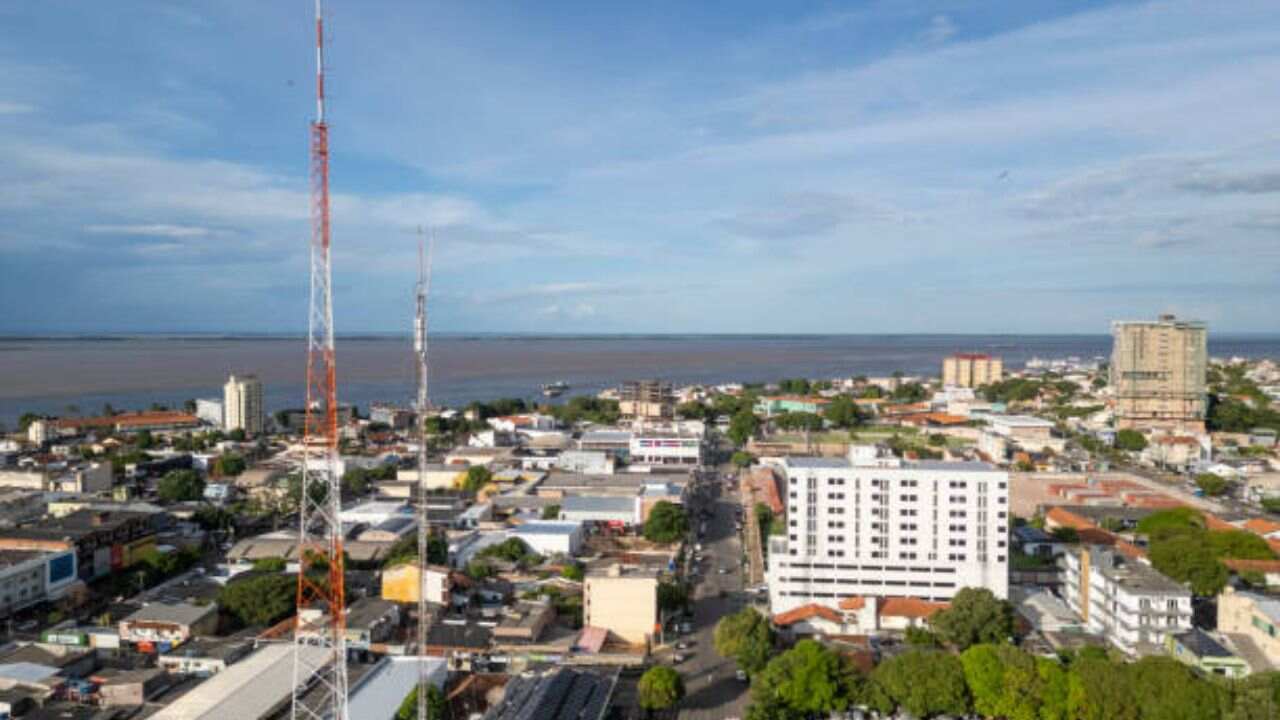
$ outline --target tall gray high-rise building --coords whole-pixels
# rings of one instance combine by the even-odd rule
[[[1204,322],[1180,320],[1171,315],[1163,315],[1154,321],[1120,321],[1113,323],[1113,350],[1110,369],[1110,382],[1116,397],[1115,415],[1118,429],[1161,429],[1182,432],[1203,432],[1207,408],[1206,372],[1207,366],[1207,326]]]

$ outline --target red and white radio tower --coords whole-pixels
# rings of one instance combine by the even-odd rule
[[[321,0],[315,0],[317,116],[311,127],[311,213],[309,333],[307,347],[307,389],[299,531],[299,571],[297,591],[297,616],[294,634],[294,691],[291,716],[295,720],[348,720],[348,682],[346,658],[343,538],[340,516],[341,504],[333,317],[332,313],[328,133],[324,109],[324,33]]]

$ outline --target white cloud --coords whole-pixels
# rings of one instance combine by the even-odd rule
[[[922,33],[922,37],[926,42],[934,44],[942,43],[951,38],[958,30],[954,22],[947,15],[939,14],[932,17],[926,30]]]
[[[84,227],[85,231],[92,234],[113,235],[127,235],[169,238],[183,238],[206,237],[215,233],[214,229],[203,227],[164,224],[109,225],[89,225]]]

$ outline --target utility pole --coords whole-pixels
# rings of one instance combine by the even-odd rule
[[[329,165],[328,128],[325,118],[324,66],[324,30],[321,0],[315,0],[316,86],[316,118],[311,125],[311,188],[310,293],[307,350],[307,378],[301,492],[299,507],[299,563],[294,634],[294,668],[291,716],[294,720],[348,720],[348,684],[345,630],[344,558],[341,519],[341,488],[331,281]]]
[[[417,399],[416,403],[419,438],[417,462],[418,493],[418,554],[419,588],[417,628],[418,658],[418,720],[427,720],[427,695],[429,683],[429,670],[425,650],[430,623],[427,597],[429,564],[428,557],[430,530],[428,511],[429,499],[425,480],[428,457],[428,443],[427,422],[430,403],[428,388],[429,381],[427,308],[431,273],[431,262],[434,251],[434,232],[424,260],[423,234],[420,226],[418,233],[418,278],[415,289],[416,307],[414,330],[414,350],[417,362]]]

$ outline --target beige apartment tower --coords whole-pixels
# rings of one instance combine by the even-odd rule
[[[958,353],[944,358],[942,376],[944,386],[975,388],[1002,381],[1003,376],[1003,359],[986,354]]]
[[[1110,382],[1115,395],[1116,426],[1120,429],[1160,429],[1178,432],[1203,433],[1207,405],[1206,382],[1207,354],[1207,328],[1204,322],[1176,320],[1173,315],[1162,315],[1157,321],[1120,321],[1113,323],[1113,350],[1110,369]]]
[[[263,433],[264,419],[263,390],[261,382],[254,375],[238,376],[232,374],[224,387],[224,429],[228,431],[239,429],[251,435],[257,435]]]
[[[619,392],[619,410],[621,419],[625,421],[668,420],[674,418],[675,398],[671,384],[656,380],[624,381]]]

